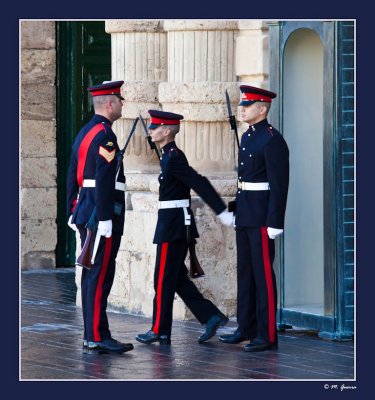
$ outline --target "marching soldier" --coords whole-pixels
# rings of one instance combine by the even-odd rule
[[[235,217],[237,253],[237,330],[232,334],[220,335],[219,340],[225,343],[238,343],[250,339],[250,343],[244,346],[245,351],[251,352],[277,348],[276,316],[277,300],[275,275],[272,267],[275,254],[274,238],[283,232],[289,177],[289,152],[287,144],[280,133],[268,123],[267,117],[272,101],[276,93],[250,86],[242,85],[240,89],[242,93],[241,110],[242,120],[250,125],[248,130],[242,135],[238,158],[238,186]]]
[[[201,344],[214,336],[219,326],[223,326],[227,323],[228,319],[212,302],[203,297],[189,277],[184,261],[187,254],[189,237],[193,240],[199,236],[193,214],[190,207],[191,201],[190,190],[197,192],[210,207],[215,211],[222,223],[231,227],[233,223],[233,213],[227,211],[224,203],[206,177],[199,174],[189,165],[185,155],[177,146],[175,142],[175,136],[179,131],[182,115],[154,110],[149,110],[151,121],[149,128],[152,141],[160,146],[162,154],[160,159],[161,171],[159,178],[159,207],[157,224],[153,242],[157,244],[157,251],[154,278],[154,291],[152,327],[147,333],[137,335],[136,340],[142,343],[149,344],[155,342],[162,344],[170,344],[171,340],[173,302],[175,293],[177,293],[201,324],[206,324],[205,332],[197,339]]]
[[[120,95],[123,81],[113,81],[94,86],[88,88],[92,95],[95,116],[81,129],[76,138],[73,146],[67,182],[68,199],[67,203],[68,223],[71,228],[79,231],[82,247],[85,241],[86,235],[85,225],[88,221],[93,210],[96,206],[96,216],[98,223],[98,233],[101,237],[93,265],[91,269],[83,269],[82,274],[81,287],[82,305],[84,325],[83,346],[84,350],[122,353],[133,349],[133,345],[120,343],[111,336],[106,310],[108,297],[112,286],[115,273],[115,261],[123,232],[125,208],[124,194],[125,188],[125,178],[122,162],[116,177],[116,154],[119,150],[116,136],[112,130],[112,123],[121,117],[124,98]]]

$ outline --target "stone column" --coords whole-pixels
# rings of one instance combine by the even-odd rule
[[[238,86],[243,84],[269,89],[269,42],[268,25],[266,21],[258,20],[238,20],[239,32],[236,45],[236,71],[239,81]],[[241,133],[247,129],[247,124],[238,123]]]
[[[254,78],[265,77],[264,67],[255,68],[251,59],[242,60],[242,52],[249,52],[246,40],[238,41],[239,25],[246,28],[240,35],[249,35],[249,31],[254,31],[255,43],[263,33],[263,24],[253,21],[197,20],[168,20],[160,21],[112,20],[106,22],[106,31],[112,34],[112,79],[121,79],[125,81],[123,94],[126,100],[122,119],[115,124],[114,129],[119,135],[119,142],[124,143],[133,119],[141,112],[145,117],[149,108],[159,109],[184,114],[184,120],[176,140],[189,159],[190,165],[208,178],[226,202],[234,198],[236,191],[236,144],[234,134],[230,129],[225,99],[226,88],[232,102],[232,109],[235,114],[239,100],[238,77],[246,79],[254,68],[262,71]],[[109,301],[111,306],[148,316],[152,315],[153,279],[156,246],[152,244],[157,215],[158,182],[159,164],[155,155],[149,151],[139,126],[125,157],[125,163],[127,182],[125,231],[118,258],[118,266],[114,284]],[[196,194],[192,193],[192,207],[194,211],[200,236],[197,247],[197,255],[207,276],[195,281],[202,292],[230,316],[234,316],[236,311],[236,254],[234,230],[221,225],[212,211]],[[178,297],[174,307],[174,318],[181,319],[193,317]],[[255,58],[264,58],[263,50]],[[238,57],[243,61],[239,69]],[[254,38],[250,37],[250,47],[252,42]],[[239,45],[244,49],[237,49]]]
[[[120,147],[125,144],[134,119],[140,112],[147,123],[148,116],[147,109],[161,109],[158,99],[158,84],[167,79],[167,36],[163,29],[162,21],[154,20],[150,21],[130,20],[110,20],[105,23],[106,32],[111,34],[112,52],[112,80],[125,80],[122,92],[125,99],[122,118],[114,124],[114,130],[118,136]],[[130,143],[124,159],[124,165],[127,172],[137,173],[158,172],[159,166],[155,153],[150,150],[148,145],[140,121]]]
[[[55,81],[56,77],[55,22],[51,21],[22,21],[20,26],[21,34],[21,175],[21,191],[20,195],[21,209],[21,264],[23,269],[36,268],[50,268],[55,266],[55,250],[57,239],[56,212],[57,194],[56,180],[57,176],[56,155]]]
[[[176,142],[184,151],[192,167],[208,178],[226,203],[234,197],[236,190],[235,160],[237,151],[234,133],[229,126],[225,92],[226,88],[232,101],[234,113],[239,99],[238,86],[236,81],[235,46],[238,29],[238,21],[212,20],[166,20],[163,27],[168,33],[168,81],[159,83],[159,100],[164,110],[180,113],[184,115],[180,132],[176,138]],[[197,246],[197,255],[206,274],[204,278],[195,281],[201,292],[227,314],[234,315],[236,302],[236,290],[234,229],[221,226],[212,210],[204,203],[200,197],[193,193],[192,204],[200,235]],[[190,312],[186,309],[184,318],[193,318]]]
[[[235,40],[237,33],[238,21],[192,20],[168,20],[164,22],[165,29],[168,33],[168,82],[159,84],[159,100],[164,109],[183,114],[185,118],[176,141],[184,150],[192,166],[205,173],[220,174],[231,174],[234,170],[235,140],[227,119],[228,115],[225,100],[225,90],[227,89],[233,101],[238,100],[235,65]]]
[[[157,218],[158,183],[157,178],[160,168],[159,161],[154,152],[150,150],[140,121],[124,156],[125,173],[127,182],[126,201],[125,230],[117,260],[116,276],[109,300],[110,306],[148,316],[152,316],[153,281],[156,247],[152,242]],[[121,119],[115,123],[113,128],[117,135],[120,147],[124,145],[134,120],[140,112],[148,125],[148,109],[161,109],[158,99],[158,84],[167,79],[167,35],[163,30],[163,21],[153,20],[108,20],[106,24],[106,32],[111,34],[112,50],[112,80],[124,80],[122,93],[125,100]]]

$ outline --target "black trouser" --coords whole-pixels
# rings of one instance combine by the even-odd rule
[[[155,269],[154,274],[154,284],[155,294],[153,302],[153,323],[152,328],[153,332],[162,335],[170,335],[172,327],[173,302],[175,293],[177,293],[201,324],[206,323],[215,314],[222,314],[218,308],[210,301],[204,298],[195,285],[188,277],[188,271],[184,263],[188,248],[186,240],[178,240],[180,241],[168,242],[157,245],[157,252]]]
[[[274,240],[268,237],[266,227],[237,227],[236,232],[237,254],[237,320],[240,331],[244,334],[252,338],[256,338],[258,342],[277,342],[276,323],[277,296],[275,275],[272,266],[275,254],[275,249]]]
[[[90,270],[83,268],[81,282],[81,290],[82,306],[84,326],[84,339],[91,341],[100,341],[105,340],[111,337],[106,310],[107,306],[107,300],[110,293],[114,278],[115,272],[116,258],[119,248],[121,240],[121,235],[113,231],[111,238],[101,237],[94,264]],[[77,225],[80,235],[82,248],[86,237],[86,229],[81,225]]]

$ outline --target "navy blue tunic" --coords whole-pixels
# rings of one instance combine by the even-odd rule
[[[159,191],[159,201],[189,199],[191,202],[190,189],[192,189],[218,214],[225,210],[226,206],[207,178],[199,174],[190,166],[184,153],[177,146],[173,140],[162,148],[162,156],[160,162],[161,168],[161,172],[158,179],[160,184]],[[174,208],[170,209],[159,209],[158,214],[158,219],[153,242],[159,244],[165,242],[169,242],[187,238],[187,230],[184,221],[184,213],[182,208]],[[191,238],[195,238],[199,237],[193,213],[189,206],[188,211],[191,216]]]
[[[124,191],[115,190],[116,172],[116,157],[112,157],[119,152],[119,148],[116,136],[112,130],[110,121],[106,118],[96,114],[81,130],[78,134],[73,145],[70,165],[67,177],[67,215],[69,216],[73,213],[72,223],[79,225],[85,225],[88,221],[95,206],[96,206],[96,221],[112,220],[113,224],[113,232],[123,233],[124,225],[125,203]],[[94,138],[88,150],[86,162],[82,178],[95,180],[96,188],[86,187],[79,188],[77,178],[78,154],[79,147],[82,141],[91,129],[98,124],[102,124],[103,128]],[[122,161],[121,163],[117,181],[125,183],[125,179]],[[75,203],[79,193],[79,198],[76,206]]]
[[[263,226],[283,229],[287,197],[289,178],[289,152],[288,147],[284,139],[280,133],[268,123],[267,118],[253,125],[250,125],[248,130],[242,135],[238,158],[238,178],[239,182],[269,182],[270,190],[251,191],[238,189],[236,199],[236,226],[241,227],[261,227]]]

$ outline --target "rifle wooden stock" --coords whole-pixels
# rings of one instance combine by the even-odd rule
[[[82,249],[81,253],[78,257],[76,261],[76,265],[89,269],[92,267],[91,260],[96,233],[96,232],[88,228],[87,229],[87,233],[83,248]]]
[[[195,250],[195,246],[194,242],[189,244],[190,262],[190,267],[189,276],[194,279],[206,275],[201,267],[196,255]]]

